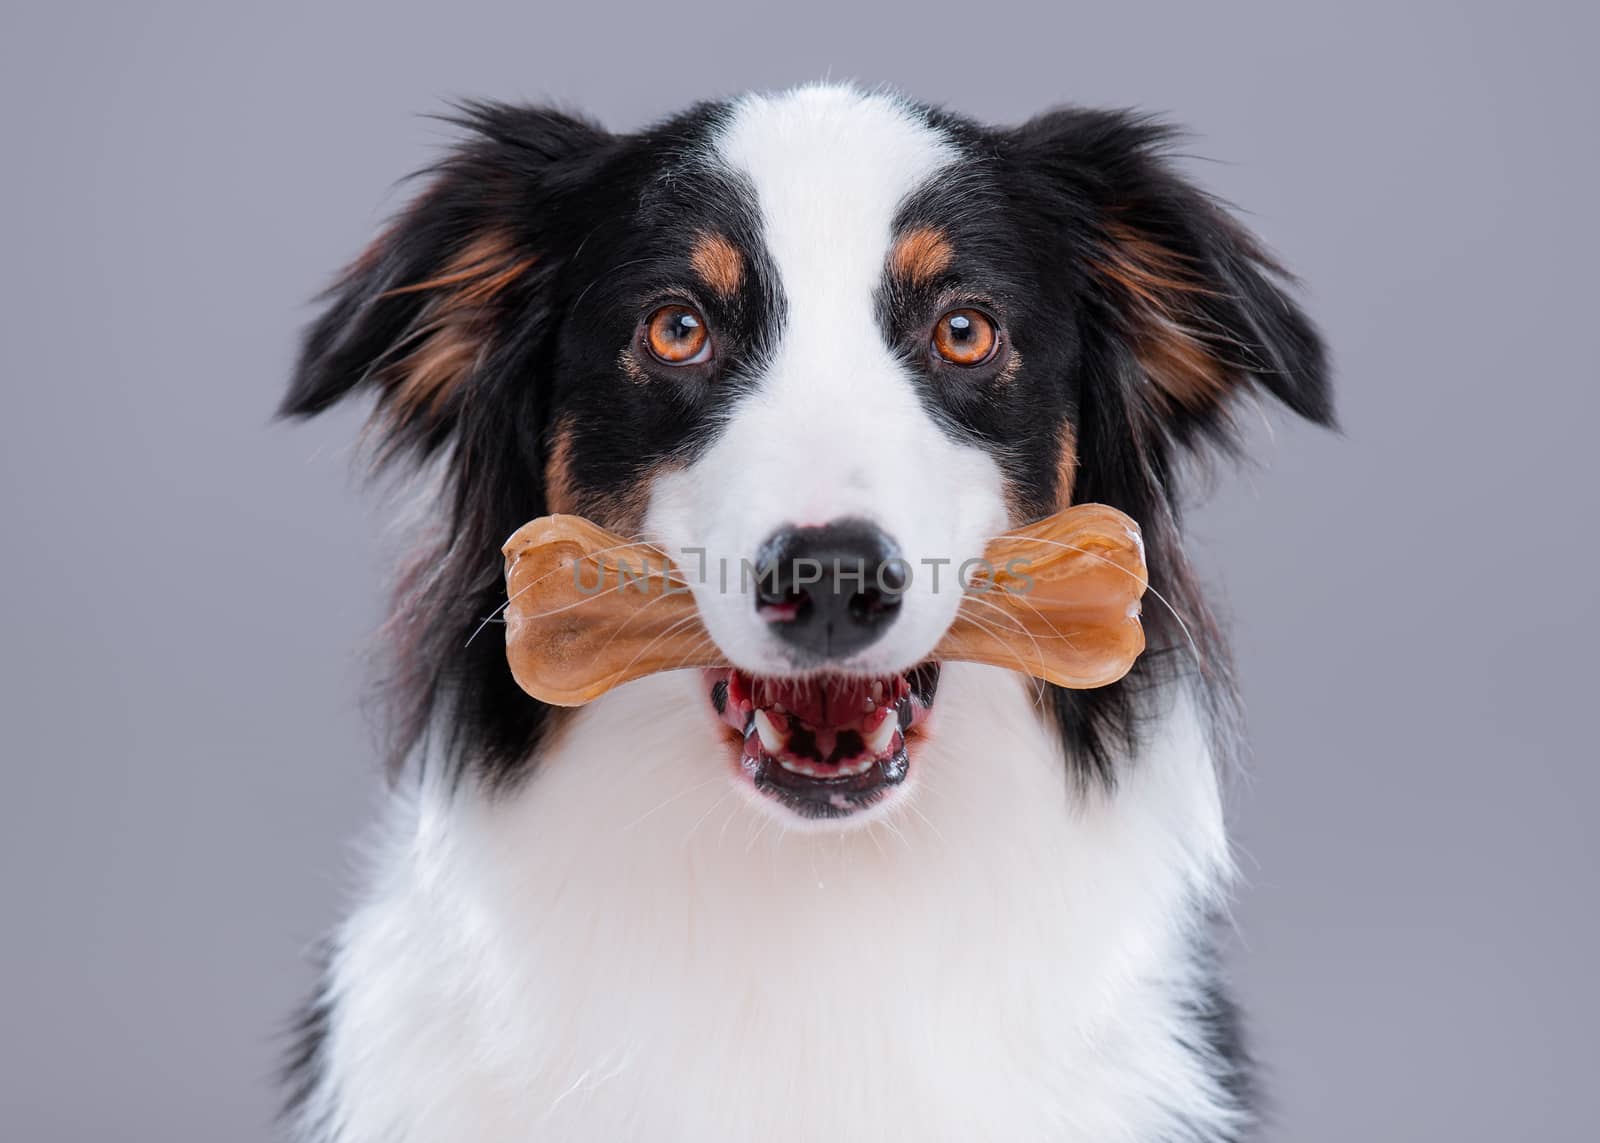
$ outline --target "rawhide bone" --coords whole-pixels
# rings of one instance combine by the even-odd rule
[[[580,517],[558,514],[533,520],[512,535],[503,548],[509,602],[505,611],[508,660],[517,683],[534,698],[559,706],[579,706],[628,681],[665,670],[729,665],[701,622],[687,579],[657,547],[626,540]],[[981,563],[966,565],[963,588],[949,584],[954,568],[945,568],[943,590],[962,590],[959,614],[931,657],[937,660],[963,660],[1010,668],[1063,687],[1086,690],[1120,680],[1145,646],[1138,610],[1148,580],[1139,528],[1128,516],[1106,505],[1081,503],[991,541]],[[734,568],[727,580],[731,589],[740,589],[741,571]],[[716,590],[722,577],[707,575]]]

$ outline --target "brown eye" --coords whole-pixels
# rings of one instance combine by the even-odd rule
[[[944,314],[934,326],[933,345],[938,354],[947,361],[960,366],[976,366],[990,360],[999,341],[994,323],[982,313],[971,309],[957,309]]]
[[[669,365],[684,365],[698,363],[709,359],[710,345],[706,324],[701,314],[693,308],[685,305],[669,305],[656,310],[648,319],[645,329],[645,340],[651,353],[660,361]]]

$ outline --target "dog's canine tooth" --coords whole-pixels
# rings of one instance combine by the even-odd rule
[[[888,752],[895,736],[899,729],[899,721],[891,712],[879,722],[878,726],[870,734],[867,738],[867,745],[873,756],[877,756]]]
[[[754,724],[763,746],[770,755],[779,755],[787,745],[787,735],[778,729],[764,710],[757,709],[753,715]]]

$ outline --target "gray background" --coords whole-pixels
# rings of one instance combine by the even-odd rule
[[[1015,120],[1062,100],[1166,110],[1196,129],[1199,177],[1233,201],[1298,272],[1338,357],[1343,439],[1276,419],[1257,433],[1259,464],[1225,478],[1196,522],[1196,550],[1234,627],[1257,758],[1234,813],[1245,871],[1233,963],[1277,1103],[1279,1140],[1593,1140],[1596,1000],[1594,664],[1596,227],[1595,16],[1556,4],[1024,5],[987,1],[954,8],[790,5],[783,15],[673,3],[624,13],[595,4],[56,5],[0,15],[0,336],[3,577],[0,605],[0,1135],[14,1140],[265,1140],[282,1020],[311,982],[305,952],[339,915],[356,838],[379,798],[372,735],[361,714],[362,648],[379,615],[379,515],[352,475],[353,411],[298,429],[268,423],[311,295],[402,200],[395,181],[436,154],[447,132],[421,116],[450,95],[555,98],[625,129],[703,96],[826,76],[885,82],[991,120]]]

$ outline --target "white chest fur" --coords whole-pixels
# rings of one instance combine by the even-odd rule
[[[321,1081],[305,1113],[340,1143],[507,1143],[524,1140],[1140,1140],[1158,1138],[1177,1120],[1221,1126],[1230,1114],[1195,1059],[1177,1045],[1194,970],[1185,957],[1191,928],[1226,880],[1227,860],[1216,781],[1198,721],[1180,698],[1146,755],[1129,766],[1114,796],[1072,792],[1054,735],[1036,716],[1028,683],[993,669],[946,666],[934,734],[914,759],[915,797],[890,818],[844,834],[787,832],[732,790],[695,675],[655,676],[579,711],[519,792],[489,801],[467,784],[395,798],[366,898],[340,932],[326,990],[332,1008]]]

